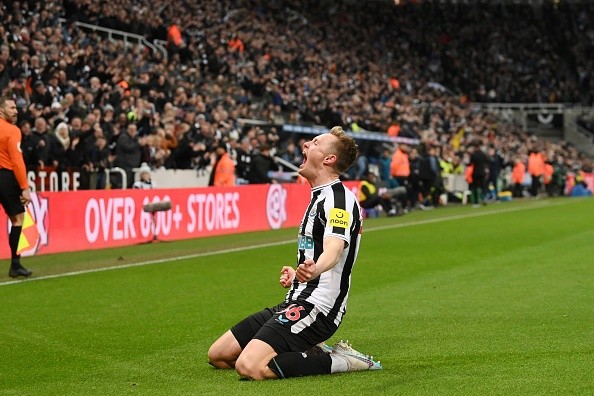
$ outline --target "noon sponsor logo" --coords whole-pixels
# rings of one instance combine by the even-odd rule
[[[329,221],[330,226],[337,227],[345,228],[348,226],[348,222],[344,220],[336,219],[330,219],[330,223]]]
[[[330,211],[329,222],[329,226],[343,228],[347,228],[349,223],[350,218],[350,214],[345,210],[336,208],[332,208]]]

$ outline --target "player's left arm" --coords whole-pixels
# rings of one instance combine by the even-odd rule
[[[23,155],[21,149],[21,134],[17,127],[10,134],[8,140],[8,152],[13,170],[14,175],[19,185],[22,190],[28,190],[29,188],[26,172],[26,167],[24,162]]]
[[[347,243],[343,239],[329,235],[324,238],[323,249],[323,253],[318,258],[317,262],[310,258],[307,259],[297,267],[296,274],[296,278],[301,282],[306,282],[317,277],[321,274],[333,268],[338,262]]]
[[[296,275],[296,270],[293,268],[289,266],[284,266],[281,270],[281,275],[279,279],[280,284],[285,288],[287,288],[291,286],[294,279]]]

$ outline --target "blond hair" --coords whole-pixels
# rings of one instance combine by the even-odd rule
[[[336,157],[337,155],[336,170],[340,173],[342,173],[349,169],[354,163],[356,159],[358,147],[353,138],[347,135],[340,126],[336,126],[331,129],[329,133],[337,138],[339,140],[336,144]]]

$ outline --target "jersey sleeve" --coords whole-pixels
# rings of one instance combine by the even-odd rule
[[[354,220],[353,206],[355,203],[355,199],[354,194],[341,190],[335,192],[332,199],[326,199],[324,207],[326,220],[326,225],[324,233],[324,237],[330,236],[334,236],[344,240],[347,244],[350,241],[352,225]]]
[[[27,180],[26,169],[21,149],[21,134],[19,129],[15,127],[11,132],[8,139],[8,152],[10,159],[12,167],[13,172],[17,181],[22,190],[29,188],[28,182]]]

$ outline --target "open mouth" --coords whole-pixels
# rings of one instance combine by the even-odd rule
[[[307,160],[307,154],[304,150],[302,153],[303,157],[303,160],[300,166],[301,167],[303,167],[305,164]]]

